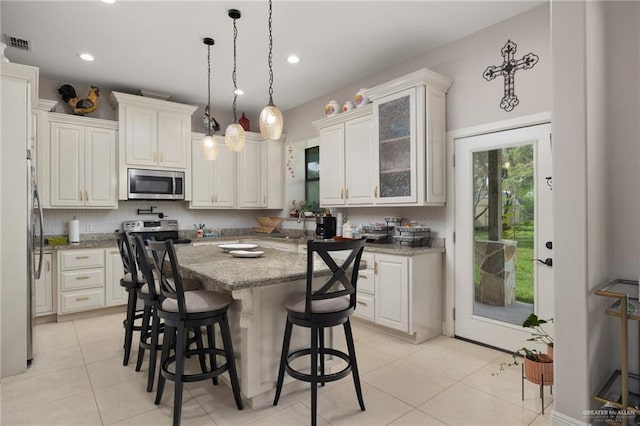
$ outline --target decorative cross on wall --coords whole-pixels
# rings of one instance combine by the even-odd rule
[[[539,57],[531,52],[520,59],[514,59],[517,47],[515,43],[509,39],[501,50],[501,54],[504,59],[503,64],[496,66],[488,66],[482,75],[488,82],[501,74],[504,78],[504,95],[500,103],[501,108],[508,112],[513,110],[519,103],[518,97],[515,94],[515,73],[518,69],[522,69],[526,70],[531,68],[538,62]]]

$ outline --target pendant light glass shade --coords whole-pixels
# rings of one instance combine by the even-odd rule
[[[218,158],[219,148],[214,139],[212,135],[206,135],[201,142],[201,154],[204,160],[214,161]]]
[[[239,152],[243,150],[245,143],[246,138],[244,129],[242,127],[239,123],[232,123],[228,125],[225,131],[225,143],[227,147],[230,151]]]
[[[277,140],[281,137],[283,126],[283,119],[282,114],[278,107],[274,105],[267,105],[262,110],[259,117],[259,123],[261,134],[264,139]]]
[[[264,107],[259,116],[259,125],[262,137],[267,140],[276,140],[280,138],[283,130],[283,117],[281,112],[277,106],[276,107],[273,101],[273,69],[272,56],[273,46],[272,23],[272,0],[269,0],[268,22],[269,44],[268,62],[269,74],[269,103]]]

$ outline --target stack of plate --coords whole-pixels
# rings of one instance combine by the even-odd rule
[[[395,228],[399,235],[393,235],[393,239],[401,244],[405,243],[411,246],[428,246],[430,239],[430,228],[423,226],[400,226]]]
[[[393,230],[393,226],[384,225],[376,224],[371,225],[362,225],[362,236],[368,240],[366,241],[370,241],[378,243],[383,243],[390,242],[389,235]]]

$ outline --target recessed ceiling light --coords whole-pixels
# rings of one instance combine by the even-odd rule
[[[234,94],[239,95],[239,96],[244,94],[244,91],[243,90],[238,88],[238,90],[237,88],[234,92]]]
[[[116,2],[116,0],[101,0],[103,3],[112,4]]]
[[[288,62],[292,64],[296,64],[299,63],[300,59],[297,55],[290,55],[287,59]]]
[[[94,61],[94,56],[88,53],[81,53],[77,55],[85,61]]]

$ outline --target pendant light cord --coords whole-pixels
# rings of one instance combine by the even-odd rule
[[[209,44],[207,47],[207,52],[208,74],[208,97],[206,114],[208,119],[207,128],[207,136],[211,136],[211,121],[210,102],[211,80],[211,68],[210,53],[211,47]]]
[[[233,111],[233,122],[235,123],[237,122],[236,107],[238,94],[237,93],[236,69],[237,57],[236,43],[238,30],[237,30],[236,20],[234,17],[233,22],[233,27],[234,31],[233,40],[233,69],[232,76],[234,87],[234,96],[232,109]]]
[[[272,0],[269,0],[269,7],[268,11],[269,15],[268,22],[269,44],[268,62],[269,72],[269,105],[273,105],[273,74],[272,51],[273,47],[272,24]]]

